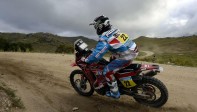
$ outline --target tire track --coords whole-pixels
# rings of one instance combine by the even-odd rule
[[[59,107],[56,107],[53,103],[53,99],[49,97],[54,93],[48,93],[47,90],[48,89],[53,87],[63,89],[70,89],[63,80],[59,79],[56,78],[49,74],[45,74],[45,73],[39,70],[33,70],[30,68],[29,68],[27,64],[23,64],[16,62],[15,62],[8,60],[0,60],[1,71],[3,69],[6,71],[5,76],[6,78],[6,75],[8,79],[7,80],[11,80],[12,82],[14,78],[15,84],[18,84],[16,85],[21,86],[21,89],[26,89],[27,87],[31,94],[32,93],[30,96],[36,94],[37,97],[42,98],[43,98],[43,102],[45,102],[45,106],[46,105],[49,107],[53,107],[49,110],[53,112],[55,111],[59,111]],[[5,83],[6,81],[6,80],[4,81]],[[23,86],[25,87],[22,87]]]

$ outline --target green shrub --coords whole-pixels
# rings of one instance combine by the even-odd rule
[[[58,46],[55,52],[58,53],[73,53],[74,51],[74,50],[73,46],[69,45],[61,45],[59,46]]]
[[[2,38],[0,38],[0,50],[3,51],[14,51],[15,52],[20,51],[24,52],[29,51],[33,51],[33,48],[31,44],[29,43],[24,43],[20,42],[14,43],[9,42],[6,40]]]
[[[15,95],[15,90],[13,90],[10,88],[9,88],[4,84],[0,84],[0,90],[2,90],[8,95],[10,100],[11,100],[12,104],[12,107],[17,107],[22,109],[23,107],[24,109],[24,106],[20,98]]]

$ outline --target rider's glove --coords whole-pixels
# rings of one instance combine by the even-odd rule
[[[110,58],[110,62],[116,59],[116,56],[115,55],[111,55]]]

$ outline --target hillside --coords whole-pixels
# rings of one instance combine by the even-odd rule
[[[81,39],[88,43],[88,44],[90,47],[94,47],[96,43],[96,41],[95,40],[86,38],[82,36],[74,37],[64,37],[56,35],[55,35],[48,33],[43,33],[39,32],[41,33],[32,33],[28,34],[16,33],[0,33],[0,38],[4,39],[10,42],[11,43],[16,43],[20,42],[25,43],[30,43],[32,46],[34,50],[32,51],[37,52],[55,52],[58,46],[63,45],[68,45],[73,46],[73,42],[78,39]]]
[[[73,42],[79,38],[87,42],[90,47],[94,47],[96,45],[96,41],[92,39],[87,38],[82,36],[74,37],[64,37],[47,33],[43,33],[39,32],[41,33],[32,33],[28,34],[16,33],[0,33],[0,38],[6,39],[7,40],[12,43],[15,42],[31,43],[33,47],[35,52],[54,52],[56,48],[60,45],[64,44],[69,45],[73,45]],[[182,37],[178,38],[169,37],[165,38],[156,38],[140,37],[134,40],[137,44],[138,45],[140,50],[143,51],[151,51],[157,54],[160,53],[197,53],[197,36],[193,35],[195,36]]]
[[[163,38],[156,38],[140,37],[134,40],[137,44],[139,48],[140,53],[138,57],[138,60],[145,61],[168,64],[173,64],[185,66],[197,66],[197,36],[194,35],[192,36],[176,38],[171,37]],[[64,37],[47,33],[43,33],[39,32],[41,33],[20,34],[22,33],[0,33],[0,47],[0,51],[21,51],[26,52],[26,51],[37,52],[45,52],[52,53],[57,52],[55,51],[62,52],[71,53],[73,50],[73,42],[78,39],[81,39],[85,41],[89,46],[89,48],[94,48],[97,42],[95,40],[86,38],[86,37],[81,36],[75,37]],[[1,47],[5,47],[10,45],[11,46],[10,50],[2,50]],[[152,52],[151,56],[147,57],[147,52]],[[1,43],[4,43],[5,39],[7,42],[7,44],[3,45]],[[24,50],[24,47],[28,47],[29,50]],[[157,57],[154,60],[152,54],[154,54],[154,58]],[[17,47],[17,48],[13,50],[13,47]],[[18,48],[19,45],[21,47],[19,48]],[[18,44],[19,42],[18,46],[15,44]]]
[[[154,52],[155,53],[197,53],[197,36],[193,35],[195,36],[182,37],[178,38],[169,37],[165,38],[152,38],[144,37],[140,37],[134,40],[138,45],[141,50],[145,50]]]
[[[134,41],[138,44],[140,51],[150,51],[154,53],[154,57],[152,56],[147,57],[143,58],[139,58],[139,60],[144,61],[154,62],[168,64],[172,64],[184,66],[197,66],[197,36],[195,35],[192,36],[176,38],[171,37],[163,38],[156,38],[140,37],[135,40]]]

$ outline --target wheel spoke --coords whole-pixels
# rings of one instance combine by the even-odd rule
[[[81,74],[76,74],[74,78],[75,82],[75,83],[77,87],[81,92],[85,93],[89,92],[91,88],[89,83],[87,79]]]
[[[144,76],[142,82],[142,84],[138,85],[136,91],[135,91],[136,96],[134,96],[134,99],[138,102],[143,104],[146,105],[154,107],[159,107],[163,105],[167,102],[168,98],[168,93],[167,89],[163,83],[157,79],[153,77],[150,77]]]

